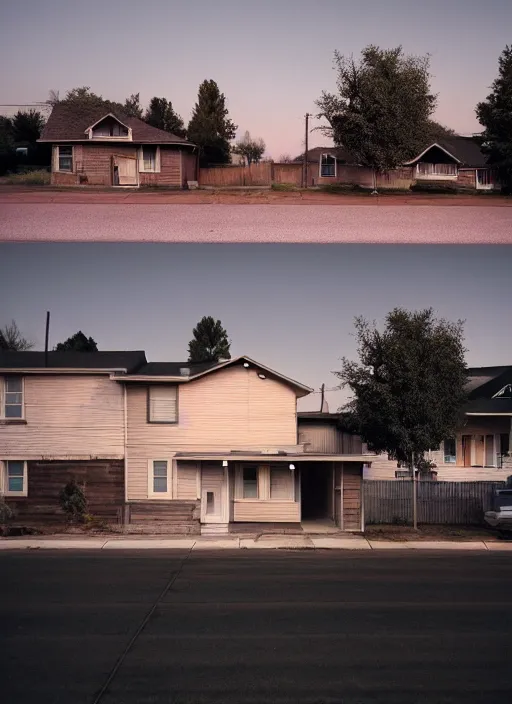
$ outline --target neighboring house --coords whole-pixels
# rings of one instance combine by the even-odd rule
[[[496,171],[490,167],[477,139],[455,135],[425,145],[421,152],[413,159],[403,164],[400,168],[376,175],[377,186],[407,188],[416,183],[435,182],[450,182],[462,188],[482,190],[491,190],[498,187]],[[354,184],[368,188],[373,187],[373,174],[371,169],[358,165],[356,158],[343,147],[316,147],[308,151],[308,185],[315,186],[333,184]],[[296,162],[302,161],[303,157],[297,157]]]
[[[487,156],[483,153],[477,138],[453,135],[425,145],[424,149],[413,159],[403,165],[413,167],[413,179],[417,182],[438,181],[451,182],[461,187],[480,190],[491,190],[498,187],[496,171],[487,165]]]
[[[512,366],[472,368],[468,370],[469,381],[467,388],[470,400],[464,410],[464,421],[463,426],[454,438],[448,438],[442,443],[441,447],[431,451],[428,456],[437,466],[437,479],[449,481],[502,481],[512,474],[512,458],[510,454],[512,446]],[[383,479],[404,478],[408,473],[406,469],[397,467],[396,461],[389,460],[386,455],[374,456],[371,467],[365,470],[365,479]]]
[[[301,439],[308,426],[298,425],[306,420],[297,415],[297,399],[311,393],[311,389],[244,356],[214,364],[148,363],[143,352],[49,353],[47,361],[43,352],[0,353],[0,460],[2,467],[2,491],[22,519],[49,523],[64,519],[58,505],[58,492],[72,475],[85,485],[91,513],[107,517],[109,521],[123,523],[126,531],[155,531],[188,533],[215,532],[299,524],[306,519],[330,519],[341,529],[359,531],[364,527],[361,493],[363,465],[371,460],[341,434],[341,442],[329,446]]]
[[[125,187],[160,186],[183,188],[191,181],[198,181],[198,148],[182,138],[151,126],[139,119],[125,115],[118,111],[110,112],[103,107],[85,107],[62,103],[55,105],[38,142],[52,144],[51,183],[55,185],[80,185]]]

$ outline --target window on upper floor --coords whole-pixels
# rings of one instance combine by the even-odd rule
[[[330,154],[326,153],[321,154],[320,163],[320,177],[336,177],[336,158]]]
[[[23,377],[19,376],[9,375],[0,380],[0,418],[9,419],[24,419],[24,403],[23,399],[24,393]]]
[[[174,424],[178,422],[178,386],[167,385],[165,386],[150,386],[148,390],[148,422],[153,423],[167,423]]]
[[[0,479],[0,494],[7,496],[27,496],[27,462],[20,460],[5,460],[0,463],[1,474]]]

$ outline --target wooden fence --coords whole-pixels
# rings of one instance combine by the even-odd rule
[[[265,186],[270,187],[272,180],[272,164],[269,162],[264,162],[257,164],[251,164],[251,166],[232,166],[205,168],[199,169],[199,184],[203,187],[238,187]]]
[[[492,509],[493,496],[495,491],[506,486],[506,482],[457,482],[417,481],[417,515],[419,524],[479,525],[484,523],[484,513]],[[364,480],[363,485],[363,492],[365,524],[412,524],[412,482],[408,480]]]

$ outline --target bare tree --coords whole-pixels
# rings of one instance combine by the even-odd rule
[[[279,157],[279,163],[293,163],[294,159],[288,154],[284,154]]]
[[[23,337],[15,321],[13,319],[10,324],[6,325],[0,329],[0,350],[9,351],[26,351],[31,349],[34,347],[34,343]]]

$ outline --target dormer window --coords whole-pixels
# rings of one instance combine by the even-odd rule
[[[325,154],[321,154],[320,163],[320,177],[325,178],[336,177],[336,158],[332,155],[328,153],[323,153]]]
[[[131,141],[132,137],[131,132],[131,128],[124,124],[113,115],[106,115],[106,116],[91,126],[86,131],[90,139],[99,139],[103,140],[107,139],[118,140],[127,140]]]

